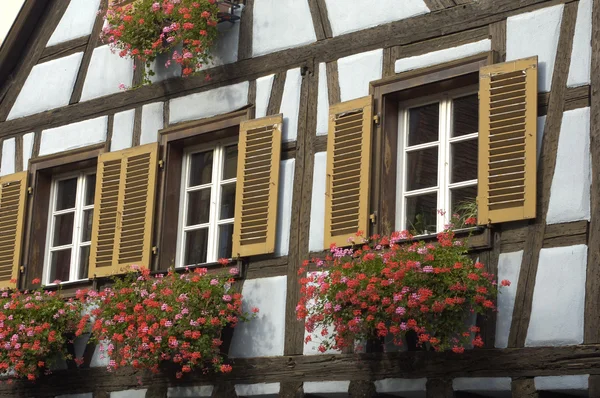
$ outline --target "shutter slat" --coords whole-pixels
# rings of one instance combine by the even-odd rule
[[[536,214],[536,151],[537,95],[537,57],[488,66],[480,69],[479,118],[479,163],[478,186],[478,224],[485,224],[534,218]]]
[[[276,115],[254,120],[242,122],[240,126],[240,137],[238,147],[238,161],[232,256],[237,257],[244,257],[261,254],[273,253],[275,249],[275,231],[278,201],[279,172],[281,155],[281,133],[283,121],[282,115]]]
[[[111,275],[124,271],[126,267],[133,265],[149,267],[151,256],[151,245],[156,179],[156,170],[158,151],[158,144],[157,143],[99,155],[96,196],[95,202],[99,210],[94,212],[94,216],[89,273],[89,277]]]
[[[17,288],[16,282],[21,264],[21,255],[23,240],[23,230],[25,218],[25,208],[27,184],[27,172],[26,171],[0,177],[0,284],[0,288]]]
[[[330,106],[327,161],[327,181],[325,213],[324,248],[328,249],[333,242],[338,246],[347,246],[349,238],[353,236],[360,230],[368,234],[368,218],[372,123],[372,96],[362,98]]]

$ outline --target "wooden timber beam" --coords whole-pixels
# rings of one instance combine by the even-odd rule
[[[313,59],[317,62],[329,62],[345,56],[375,49],[406,45],[485,26],[501,21],[512,15],[526,12],[543,7],[568,2],[569,0],[483,0],[456,7],[452,7],[442,11],[423,15],[319,41],[309,46],[298,47],[213,68],[210,70],[211,80],[207,81],[204,75],[183,79],[172,79],[138,89],[115,94],[25,117],[0,123],[0,137],[9,136],[16,133],[30,131],[36,127],[48,128],[78,121],[126,109],[152,102],[189,94],[256,78],[267,74],[286,70],[290,68],[312,64]]]
[[[131,368],[123,368],[116,372],[109,372],[104,368],[76,369],[56,372],[33,383],[25,381],[8,385],[4,383],[0,384],[0,397],[33,396],[40,398],[66,394],[86,393],[93,389],[104,391],[114,391],[137,387],[141,384],[149,388],[159,386],[179,386],[222,383],[256,383],[351,380],[364,380],[371,381],[389,378],[412,378],[449,379],[459,377],[510,377],[520,379],[541,376],[579,375],[583,374],[600,375],[600,344],[576,346],[471,350],[463,354],[424,352],[290,356],[272,357],[232,360],[233,372],[227,375],[204,375],[200,372],[191,373],[182,379],[175,379],[174,375],[156,375]]]

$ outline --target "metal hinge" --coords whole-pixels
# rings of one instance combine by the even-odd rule
[[[27,190],[27,191],[30,196],[33,192],[33,191],[32,187],[28,187]]]
[[[377,212],[375,211],[374,213],[370,214],[369,218],[371,222],[371,224],[376,225],[377,221]]]
[[[164,167],[164,162],[162,159],[158,161],[159,168],[163,169]]]
[[[373,116],[373,120],[376,125],[379,125],[380,123],[380,118],[379,114],[377,114]]]
[[[157,246],[153,246],[151,250],[152,250],[152,254],[155,255],[158,253],[158,248]]]

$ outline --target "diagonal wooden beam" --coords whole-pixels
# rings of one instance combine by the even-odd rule
[[[515,304],[508,344],[509,347],[524,347],[531,314],[532,302],[540,252],[543,246],[546,227],[546,217],[549,205],[550,192],[555,169],[559,138],[562,119],[567,79],[569,71],[575,26],[578,2],[565,4],[562,21],[548,107],[548,113],[544,128],[542,151],[539,164],[537,190],[538,195],[537,206],[537,219],[527,227],[527,239],[525,245],[517,289]]]
[[[456,3],[452,0],[424,0],[424,2],[429,9],[433,12],[456,6]]]

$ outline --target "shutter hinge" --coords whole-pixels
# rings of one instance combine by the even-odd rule
[[[162,159],[158,161],[159,168],[162,169],[164,168],[164,162]]]
[[[155,255],[158,253],[158,248],[157,246],[153,246],[151,250],[152,250],[152,254]]]
[[[32,187],[28,187],[27,190],[27,191],[30,196],[33,192],[33,191]]]
[[[371,222],[371,224],[376,225],[377,223],[377,212],[375,211],[374,213],[370,214],[369,218]]]
[[[379,125],[380,123],[380,116],[381,115],[377,114],[373,116],[373,120],[376,125]]]

